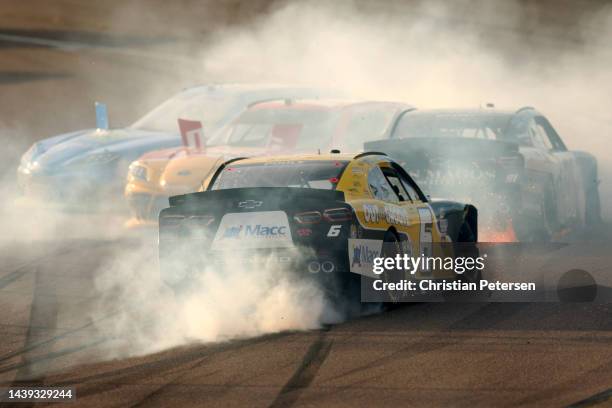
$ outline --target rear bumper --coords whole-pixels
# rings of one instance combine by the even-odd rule
[[[279,273],[283,276],[311,279],[321,284],[326,291],[333,292],[338,292],[338,276],[349,274],[349,263],[346,251],[332,251],[310,247],[302,247],[235,251],[199,251],[197,242],[188,249],[184,248],[177,249],[160,241],[160,271],[162,281],[171,287],[177,289],[190,286],[194,282],[207,283],[201,281],[209,273],[231,274],[240,273],[251,274],[266,271],[271,272],[271,276]]]

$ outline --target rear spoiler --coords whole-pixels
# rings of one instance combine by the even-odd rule
[[[260,200],[264,198],[276,196],[286,200],[316,199],[321,200],[345,201],[344,192],[336,190],[329,190],[291,187],[256,187],[254,188],[239,188],[216,190],[211,190],[174,196],[169,197],[169,203],[171,207],[183,205],[197,205],[203,201],[212,200],[228,200],[232,199],[249,200],[249,199]]]

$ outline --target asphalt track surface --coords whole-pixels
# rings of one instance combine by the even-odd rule
[[[95,290],[96,271],[112,256],[134,243],[128,239],[21,240],[15,235],[0,244],[0,386],[23,385],[76,386],[77,400],[66,406],[106,407],[133,406],[473,406],[605,406],[612,400],[612,309],[611,305],[534,303],[408,304],[393,310],[309,331],[291,331],[229,341],[184,345],[137,357],[110,357],[109,351],[126,345],[102,331],[91,314],[100,294]],[[61,0],[53,10],[45,1],[28,2],[7,0],[0,16],[0,102],[3,128],[17,129],[16,151],[2,150],[3,167],[13,171],[18,150],[47,135],[90,126],[93,121],[93,100],[109,101],[112,122],[127,122],[192,80],[174,53],[172,38],[183,35],[174,28],[206,27],[198,15],[181,6],[168,15],[168,25],[150,24],[145,18],[139,27],[124,19],[118,30],[131,30],[129,42],[124,35],[119,45],[113,36],[92,35],[108,29],[104,22],[122,2],[100,2],[96,6],[78,7],[75,1]],[[159,85],[154,96],[147,93],[145,103],[142,90],[152,83]],[[154,29],[156,37],[143,45],[139,36]],[[110,307],[102,318],[112,319],[118,311]],[[176,23],[186,16],[192,20],[183,25]],[[164,7],[160,0],[148,8]],[[216,18],[224,23],[232,18]]]
[[[582,406],[595,406],[608,400],[612,375],[612,323],[610,305],[524,303],[408,304],[386,312],[304,332],[280,332],[247,339],[181,346],[140,357],[108,359],[108,343],[119,339],[110,339],[98,330],[87,311],[95,302],[94,275],[106,258],[135,244],[129,240],[99,241],[78,240],[60,244],[31,246],[26,254],[14,249],[5,255],[0,278],[0,333],[0,385],[31,385],[75,386],[77,394],[76,406],[299,406],[319,404],[343,406],[566,406],[578,403]],[[108,309],[108,316],[111,320],[115,311]]]

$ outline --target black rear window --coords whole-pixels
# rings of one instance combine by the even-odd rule
[[[348,164],[348,161],[292,161],[290,162],[276,162],[252,164],[243,164],[229,165],[219,173],[210,189],[215,190],[235,188],[260,187],[290,187],[334,190],[343,171]]]

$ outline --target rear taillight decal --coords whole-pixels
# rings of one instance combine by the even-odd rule
[[[323,214],[323,218],[331,222],[346,221],[352,219],[352,212],[350,208],[346,208],[339,208],[329,209],[325,210]]]
[[[307,211],[309,212],[304,212],[298,213],[294,215],[294,220],[300,224],[315,224],[320,222],[322,218],[321,212],[317,211]]]
[[[214,222],[215,218],[215,217],[208,215],[199,216],[199,215],[195,216],[195,215],[189,217],[189,222],[190,226],[199,227],[206,227],[210,225]]]

